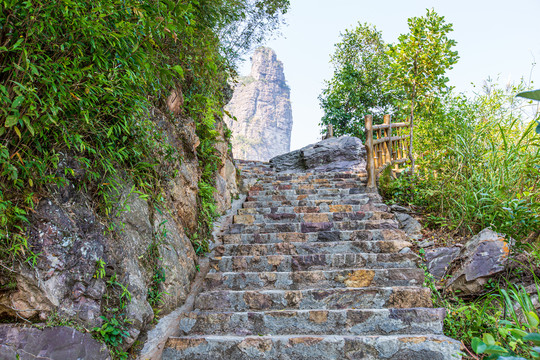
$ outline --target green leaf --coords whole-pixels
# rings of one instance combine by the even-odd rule
[[[515,96],[520,97],[533,100],[540,101],[540,90],[534,90],[532,91],[527,91],[519,93]]]
[[[538,122],[538,126],[536,128],[536,133],[539,134],[540,134],[540,122]]]
[[[514,337],[521,338],[527,335],[528,333],[520,329],[511,329],[510,332]]]
[[[18,117],[13,115],[9,115],[11,116],[7,116],[5,124],[5,127],[11,127],[17,124],[18,121]]]
[[[18,108],[23,101],[24,101],[25,97],[21,95],[16,97],[11,106],[12,109]]]
[[[495,345],[495,341],[494,337],[490,334],[488,333],[484,333],[483,336],[483,341],[488,345]]]
[[[485,348],[484,353],[489,354],[507,354],[508,352],[507,350],[502,347],[495,345],[488,345],[486,349]]]
[[[540,334],[538,333],[531,333],[524,337],[523,336],[523,341],[531,341],[536,345],[540,345]]]
[[[482,354],[487,347],[487,345],[479,338],[476,337],[472,339],[471,346],[474,352],[478,354]]]
[[[181,66],[177,65],[173,66],[172,69],[176,71],[180,76],[181,77],[183,78],[184,74],[184,72]]]
[[[530,312],[525,312],[525,315],[530,326],[534,328],[537,328],[540,322],[540,320],[537,314],[533,311],[528,311]]]
[[[23,121],[28,129],[32,136],[34,136],[35,132],[33,127],[31,126],[29,117],[27,116],[23,116]]]

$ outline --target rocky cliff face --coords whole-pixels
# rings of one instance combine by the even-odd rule
[[[226,118],[226,123],[233,132],[233,152],[235,159],[267,161],[273,157],[290,151],[290,141],[292,126],[292,113],[290,99],[290,90],[286,84],[282,62],[278,60],[274,51],[269,48],[262,47],[256,50],[252,58],[252,67],[250,75],[241,79],[235,88],[233,97],[226,108],[237,120]]]
[[[162,316],[184,303],[197,269],[197,258],[188,234],[197,232],[199,209],[198,196],[201,171],[196,152],[199,140],[195,132],[195,123],[190,119],[179,119],[179,126],[174,126],[157,112],[151,117],[165,134],[165,141],[177,148],[182,158],[167,162],[157,156],[157,160],[176,173],[163,184],[163,203],[158,205],[133,191],[131,184],[119,181],[121,197],[117,208],[112,215],[117,230],[109,231],[95,209],[91,193],[79,188],[85,171],[69,155],[65,155],[59,174],[64,174],[64,169],[73,169],[66,186],[50,189],[49,194],[40,200],[30,220],[28,231],[28,244],[36,254],[33,264],[25,263],[15,264],[13,275],[16,288],[0,293],[0,319],[17,320],[45,321],[53,315],[57,318],[71,321],[90,329],[103,325],[102,316],[110,316],[109,309],[118,306],[118,301],[123,299],[127,306],[122,312],[130,321],[126,325],[129,335],[122,344],[123,349],[130,347],[154,318],[157,309]],[[218,191],[214,194],[219,212],[230,206],[231,197],[236,195],[236,172],[224,135],[224,124],[220,121],[217,125],[219,136],[216,148],[220,154],[222,165],[214,177]],[[130,294],[130,298],[126,298],[123,286]]]

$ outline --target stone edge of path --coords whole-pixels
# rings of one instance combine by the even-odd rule
[[[180,321],[183,314],[193,311],[195,301],[196,297],[200,294],[204,286],[204,280],[210,269],[209,259],[213,256],[213,251],[217,245],[220,245],[219,241],[222,230],[227,228],[232,222],[233,216],[242,205],[247,197],[246,195],[240,195],[238,199],[234,200],[231,205],[231,208],[214,223],[214,229],[212,234],[214,242],[210,244],[211,252],[205,257],[199,259],[199,271],[191,285],[190,292],[183,305],[159,320],[155,327],[148,331],[147,338],[141,351],[137,358],[139,360],[158,360],[162,358],[162,352],[169,337],[180,336]]]

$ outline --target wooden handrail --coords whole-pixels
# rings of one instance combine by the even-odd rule
[[[376,187],[377,177],[383,170],[389,166],[395,165],[397,170],[398,165],[407,162],[406,153],[407,145],[405,141],[410,139],[410,135],[401,135],[399,130],[402,128],[408,128],[411,126],[410,122],[391,123],[391,119],[390,115],[385,115],[383,124],[377,125],[373,125],[373,117],[370,115],[365,115],[365,128],[366,142],[365,142],[367,157],[366,169],[367,173],[367,187],[372,188]],[[393,134],[393,129],[396,129],[397,134]]]
[[[377,125],[373,125],[373,130],[385,129],[392,128],[408,127],[410,126],[410,122],[401,122],[403,123],[384,124]]]

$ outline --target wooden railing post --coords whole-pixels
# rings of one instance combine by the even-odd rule
[[[387,157],[385,163],[390,163],[394,160],[393,151],[392,133],[391,120],[391,116],[389,115],[384,115],[383,121],[385,125],[389,125],[388,129],[387,130],[387,136],[389,140],[386,146],[387,153],[386,155]]]
[[[365,115],[365,127],[366,145],[367,161],[366,165],[367,177],[367,188],[375,188],[376,184],[375,170],[373,144],[373,119],[372,115]]]
[[[333,126],[332,124],[328,124],[327,127],[327,132],[322,138],[322,140],[328,139],[333,137]]]

